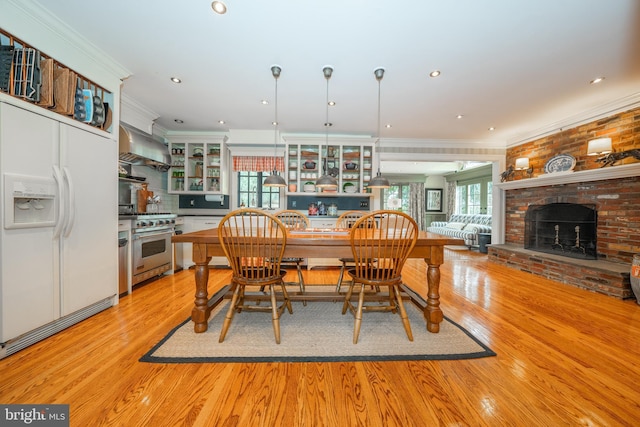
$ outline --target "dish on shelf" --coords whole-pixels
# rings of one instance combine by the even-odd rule
[[[357,187],[352,183],[350,182],[348,182],[343,185],[343,191],[346,193],[354,193],[357,191]]]
[[[308,182],[303,185],[303,191],[306,192],[315,192],[315,184],[311,182]]]
[[[576,159],[572,155],[566,154],[560,154],[555,156],[548,160],[544,167],[545,173],[550,173],[567,172],[573,170],[576,164]]]

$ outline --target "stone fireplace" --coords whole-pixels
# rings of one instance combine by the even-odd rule
[[[524,248],[540,252],[580,259],[597,259],[597,217],[596,206],[574,203],[549,203],[541,205],[529,205],[525,216],[524,239]]]

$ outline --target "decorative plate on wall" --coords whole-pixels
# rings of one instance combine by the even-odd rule
[[[568,154],[561,154],[553,157],[546,163],[544,169],[545,173],[552,173],[572,171],[576,164],[576,159],[572,156]]]

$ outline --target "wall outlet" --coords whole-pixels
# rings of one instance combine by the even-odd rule
[[[369,203],[370,202],[362,200],[364,201],[360,201],[360,207],[363,208],[367,208],[369,207]]]
[[[292,207],[295,208],[297,207],[297,201],[292,201]]]

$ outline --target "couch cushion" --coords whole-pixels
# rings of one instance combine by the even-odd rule
[[[450,222],[446,224],[446,228],[448,228],[456,230],[462,230],[466,225],[465,223],[461,222]]]

